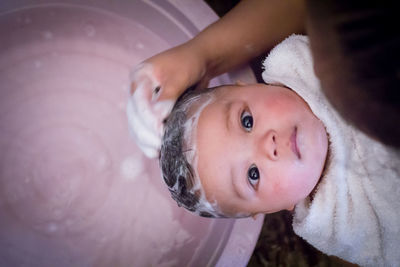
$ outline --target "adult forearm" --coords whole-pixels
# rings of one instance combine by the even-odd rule
[[[303,0],[244,0],[218,21],[207,28],[192,40],[189,45],[195,45],[205,58],[207,63],[207,75],[211,77],[218,75],[246,62],[271,48],[283,39],[292,33],[300,33],[304,31],[305,17],[305,9]]]

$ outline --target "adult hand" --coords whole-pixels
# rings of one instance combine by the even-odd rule
[[[131,133],[139,146],[146,156],[153,158],[158,156],[161,145],[161,141],[163,133],[163,121],[170,113],[176,100],[187,88],[198,82],[198,87],[204,87],[208,84],[208,80],[205,76],[205,64],[196,48],[187,44],[185,44],[159,54],[145,61],[137,66],[131,73],[131,89],[127,107],[127,115]]]

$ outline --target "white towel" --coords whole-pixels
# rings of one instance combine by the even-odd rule
[[[320,83],[314,73],[312,59],[307,36],[292,35],[272,50],[264,62],[263,78],[266,83],[284,85],[295,91],[307,102],[314,113],[324,124],[329,135],[330,144],[329,149],[330,153],[325,173],[317,187],[316,192],[312,201],[308,198],[296,205],[293,221],[293,225],[295,232],[324,253],[337,256],[351,262],[364,266],[400,266],[400,155],[399,150],[389,148],[375,141],[345,122],[332,107],[325,97],[320,88]]]

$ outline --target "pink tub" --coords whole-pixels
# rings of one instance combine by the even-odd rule
[[[2,0],[0,4],[0,246],[0,266],[234,266],[245,266],[252,253],[264,218],[235,220],[199,218],[178,207],[170,197],[159,172],[158,162],[146,159],[129,136],[125,112],[129,70],[136,64],[155,53],[184,42],[217,18],[204,3],[194,0],[147,1],[77,0],[14,1]],[[221,76],[213,80],[213,84],[228,83],[238,78],[245,81],[255,81],[248,68],[235,73]]]

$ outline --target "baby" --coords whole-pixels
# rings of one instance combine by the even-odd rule
[[[181,206],[201,216],[212,217],[242,217],[274,212],[285,209],[294,210],[293,226],[296,233],[322,251],[364,266],[392,266],[400,262],[398,250],[400,246],[400,201],[400,168],[399,151],[380,144],[346,123],[334,110],[321,92],[319,82],[314,74],[308,39],[304,36],[293,35],[273,49],[265,61],[263,78],[267,84],[221,86],[217,88],[200,91],[189,91],[179,98],[165,123],[165,129],[161,147],[160,161],[163,177],[173,198]]]
[[[172,112],[166,121],[160,160],[164,178],[175,200],[184,207],[202,216],[215,217],[238,217],[253,216],[259,213],[270,213],[285,209],[292,210],[296,204],[310,194],[318,181],[324,166],[328,146],[327,135],[323,124],[312,112],[305,101],[293,91],[283,86],[260,84],[248,85],[222,86],[214,89],[188,92],[177,102]]]

